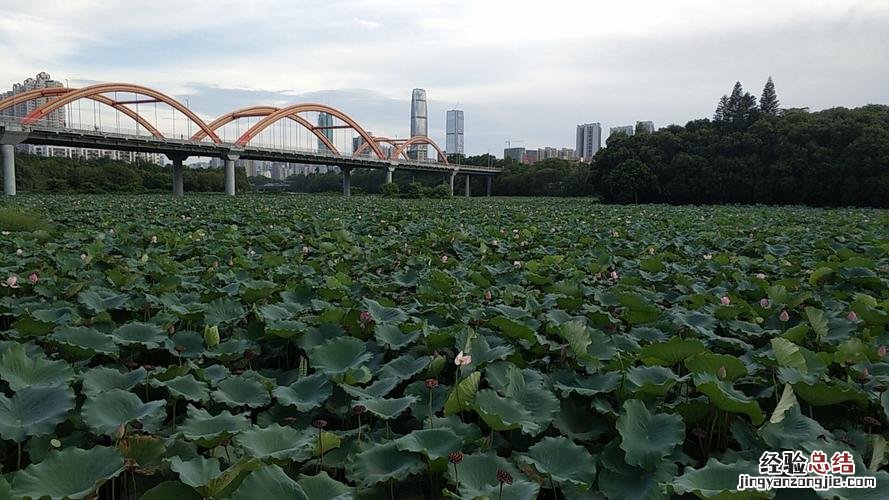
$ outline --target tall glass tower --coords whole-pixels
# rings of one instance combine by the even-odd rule
[[[411,128],[410,126],[411,137],[416,136],[421,136],[426,137],[428,134],[428,122],[426,93],[425,89],[416,88],[412,90],[411,111]],[[412,145],[409,150],[409,155],[411,158],[424,160],[428,158],[427,147],[424,143],[423,145]]]
[[[464,155],[464,114],[462,110],[448,110],[446,117],[446,154],[451,155]]]
[[[329,127],[333,126],[333,116],[325,112],[320,112],[317,121],[317,126],[322,127]],[[324,136],[332,143],[334,139],[334,130],[331,128],[323,128],[321,131]],[[321,152],[327,152],[328,148],[320,138],[318,140],[318,150]]]

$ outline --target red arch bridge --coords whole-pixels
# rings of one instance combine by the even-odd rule
[[[207,123],[186,105],[165,94],[144,86],[122,83],[104,83],[81,88],[45,88],[23,92],[0,100],[0,148],[2,152],[4,191],[6,195],[15,195],[14,145],[21,144],[165,154],[173,163],[173,194],[182,196],[184,161],[190,157],[215,157],[224,160],[226,194],[235,195],[235,161],[241,159],[339,167],[342,173],[343,194],[349,197],[351,172],[356,168],[385,169],[387,182],[391,182],[394,170],[441,172],[449,182],[452,194],[456,175],[464,175],[467,197],[471,175],[487,178],[487,191],[490,196],[491,178],[501,171],[496,168],[450,164],[445,154],[435,142],[424,136],[396,139],[373,135],[346,113],[324,104],[304,103],[282,106],[254,106],[231,111]],[[433,160],[427,156],[431,150],[437,155]]]

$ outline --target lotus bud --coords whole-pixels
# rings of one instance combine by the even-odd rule
[[[114,435],[115,440],[119,441],[120,440],[125,436],[126,432],[126,428],[124,424],[120,424],[115,430]]]
[[[219,344],[220,340],[220,336],[218,326],[205,326],[204,333],[204,340],[207,347],[213,347]]]
[[[727,372],[725,366],[720,366],[717,371],[717,374],[720,379],[725,379],[727,375]]]
[[[770,306],[770,302],[768,298],[762,298],[759,303],[761,308],[768,309]]]
[[[783,322],[785,322],[789,321],[790,318],[789,315],[786,310],[782,310],[782,311],[779,316],[779,320]]]
[[[720,300],[721,304],[725,306],[726,306],[730,305],[731,301],[729,297],[727,296],[722,296]]]
[[[884,357],[887,355],[887,348],[885,345],[881,345],[878,349],[877,354],[878,352],[879,357],[883,358]]]
[[[858,316],[856,312],[854,311],[850,311],[847,316],[847,319],[850,321],[854,322],[858,320]]]

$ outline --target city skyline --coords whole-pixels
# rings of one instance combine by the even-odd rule
[[[755,96],[771,74],[784,107],[822,108],[889,102],[889,62],[880,55],[889,52],[889,4],[870,0],[843,2],[788,0],[777,2],[757,1],[728,6],[685,0],[671,3],[643,2],[632,5],[580,5],[558,0],[541,14],[531,2],[391,2],[344,1],[333,16],[328,5],[288,5],[265,0],[249,4],[222,2],[209,13],[200,3],[158,1],[154,7],[132,17],[127,2],[18,4],[8,6],[0,34],[0,46],[7,57],[0,71],[0,83],[4,88],[42,70],[75,87],[101,81],[128,81],[155,87],[189,104],[201,117],[212,118],[224,111],[259,102],[323,102],[348,110],[369,129],[386,130],[405,138],[410,133],[406,117],[412,87],[428,88],[428,136],[444,144],[446,111],[457,105],[472,116],[473,131],[466,144],[467,155],[502,151],[506,139],[520,139],[529,144],[570,145],[575,124],[596,121],[606,127],[633,123],[637,116],[653,121],[662,127],[712,115],[717,100],[738,80]],[[531,17],[538,21],[534,31],[512,29],[516,22]],[[369,64],[369,53],[390,53],[398,56]],[[35,45],[26,34],[39,31],[48,37]],[[273,10],[277,23],[266,22]],[[300,61],[291,67],[280,61]],[[294,22],[304,29],[288,29]],[[112,24],[106,19],[127,19]],[[166,13],[178,12],[172,21]]]

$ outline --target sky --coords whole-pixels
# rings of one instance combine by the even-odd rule
[[[650,119],[659,127],[712,115],[717,100],[738,81],[758,97],[767,78],[772,75],[783,107],[808,107],[813,110],[889,102],[889,0],[636,0],[619,2],[592,0],[294,0],[206,1],[44,0],[38,1],[0,0],[0,87],[4,89],[42,70],[73,87],[108,81],[140,83],[189,102],[190,107],[207,120],[233,109],[255,104],[324,103],[339,108],[377,135],[408,137],[411,88],[426,88],[429,102],[429,136],[444,146],[445,111],[454,107],[464,110],[466,153],[501,153],[507,142],[521,147],[574,147],[576,124],[599,121],[604,129]]]

